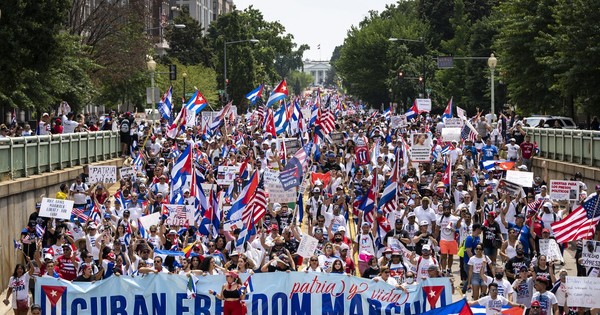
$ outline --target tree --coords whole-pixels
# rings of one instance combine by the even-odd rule
[[[288,77],[288,82],[292,83],[293,91],[295,95],[302,95],[302,91],[308,87],[313,81],[313,77],[310,74],[299,71],[291,71]]]
[[[302,57],[305,51],[310,49],[309,45],[303,44],[296,50],[294,50],[287,54],[278,56],[275,62],[275,68],[279,77],[286,77],[291,71],[296,70],[303,68],[303,64]],[[296,47],[296,43],[292,46]]]
[[[196,65],[200,64],[206,67],[213,67],[214,53],[209,44],[206,37],[204,36],[202,26],[196,20],[191,17],[186,10],[174,19],[174,24],[182,24],[186,26],[185,28],[176,28],[171,26],[167,28],[165,36],[169,43],[170,47],[168,54],[171,57],[175,58],[184,65]]]

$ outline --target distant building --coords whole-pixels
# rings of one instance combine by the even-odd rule
[[[304,65],[303,72],[313,75],[313,85],[323,85],[325,81],[329,71],[331,70],[331,66],[328,61],[311,61],[307,59],[304,61]]]
[[[175,4],[178,7],[182,10],[187,10],[192,18],[199,22],[206,33],[211,23],[217,19],[220,15],[232,12],[234,4],[232,0],[172,0]]]

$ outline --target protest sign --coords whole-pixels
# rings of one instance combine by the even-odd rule
[[[315,252],[318,246],[318,240],[315,238],[307,234],[304,234],[298,246],[297,253],[300,257],[308,258],[315,254]]]
[[[141,224],[147,232],[148,231],[152,225],[158,225],[160,222],[161,217],[161,213],[160,212],[156,212],[151,214],[140,217],[139,220]]]
[[[294,202],[296,199],[296,191],[292,189],[286,191],[283,186],[279,178],[279,171],[265,169],[264,174],[264,179],[265,189],[269,196],[270,202],[275,203],[275,202],[280,203]]]
[[[74,205],[74,201],[70,200],[57,199],[49,198],[43,198],[42,201],[39,216],[43,217],[59,219],[70,220],[72,211]]]
[[[240,279],[243,284],[251,275],[251,288],[246,297],[248,315],[311,314],[367,314],[372,315],[395,314],[419,314],[434,308],[439,309],[452,303],[452,287],[449,278],[433,278],[420,281],[416,284],[407,286],[407,293],[383,281],[374,282],[370,279],[331,273],[282,272],[272,273],[240,274]],[[35,303],[40,304],[44,314],[152,314],[156,315],[179,314],[222,314],[223,303],[208,291],[220,292],[226,275],[191,276],[161,273],[151,273],[144,276],[113,276],[106,279],[84,284],[47,277],[38,277],[35,282]],[[186,255],[182,252],[170,251],[177,261]],[[195,298],[188,298],[187,294],[188,288],[194,290]],[[188,286],[191,279],[195,286]]]
[[[219,166],[218,168],[217,179],[217,184],[222,185],[231,185],[239,172],[239,166]]]
[[[281,172],[279,178],[283,187],[286,191],[298,186],[301,184],[303,176],[303,169],[301,164],[299,160],[295,157],[291,158],[285,166],[285,170]]]
[[[183,205],[167,204],[163,204],[162,209],[162,213],[167,215],[165,222],[166,224],[170,225],[185,226],[194,225],[194,219],[195,207],[192,205]]]
[[[393,237],[388,237],[387,240],[388,247],[392,248],[393,251],[397,251],[403,254],[404,259],[409,259],[409,261],[412,254],[412,251],[408,250],[400,241],[400,240]]]
[[[267,175],[265,173],[264,179],[265,185],[265,189],[269,196],[270,202],[285,203],[292,202],[296,200],[296,189],[291,188],[286,190],[282,185],[281,181],[279,177],[280,172],[271,172]]]
[[[338,144],[339,145],[343,144],[343,139],[344,141],[343,134],[344,133],[338,132],[332,132],[331,134],[331,138],[334,144]]]
[[[597,297],[600,296],[600,277],[577,277],[567,276],[565,285],[567,292],[567,304],[571,307],[600,308],[600,299]]]
[[[431,99],[416,99],[417,107],[420,113],[421,112],[430,112],[432,107],[432,104]]]
[[[581,260],[582,259],[581,265],[588,267],[600,268],[600,242],[592,241],[593,240],[588,240],[584,242]]]
[[[517,184],[516,184],[504,179],[500,179],[498,183],[497,190],[498,192],[511,195],[513,197],[517,197],[520,195],[518,194],[522,192],[522,187]]]
[[[533,176],[534,178],[533,172],[527,172],[519,171],[507,170],[506,173],[506,180],[519,185],[523,187],[532,187],[533,185]]]
[[[285,138],[285,146],[288,153],[291,152],[295,152],[300,148],[300,144],[297,138]]]
[[[89,184],[102,183],[117,183],[117,171],[116,166],[89,166]]]
[[[547,259],[548,262],[552,261],[556,262],[559,261],[564,264],[564,260],[559,247],[555,240],[553,239],[540,239],[539,241],[540,253],[544,255],[546,255]]]
[[[428,134],[422,133],[416,134],[411,134],[411,161],[416,162],[430,162],[431,144],[431,139]]]
[[[577,181],[555,180],[550,180],[550,199],[555,200],[578,200],[579,196],[579,185]]]
[[[120,179],[129,178],[135,177],[136,172],[135,171],[133,168],[134,167],[122,167],[120,170]]]
[[[460,128],[456,128],[444,127],[442,130],[442,140],[446,142],[457,141],[457,142],[461,140],[461,130]]]
[[[408,123],[406,115],[394,115],[396,116],[392,116],[390,122],[390,127],[395,129],[405,127],[409,124]]]
[[[464,125],[464,120],[461,118],[446,118],[444,121],[444,129],[449,128],[462,128]]]

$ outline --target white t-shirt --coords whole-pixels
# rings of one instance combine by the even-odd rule
[[[81,184],[73,183],[70,188],[70,191],[73,192],[73,196],[74,204],[87,204],[87,199],[86,201],[87,195],[83,193],[89,189],[88,185],[82,182]]]
[[[491,263],[491,262],[490,258],[486,256],[482,256],[482,258],[478,258],[478,257],[474,255],[475,256],[470,257],[468,263],[468,265],[473,266],[473,274],[479,274],[484,264],[487,265]]]
[[[481,298],[477,301],[479,305],[484,306],[485,306],[486,310],[486,315],[498,315],[502,314],[502,305],[507,304],[509,301],[504,297],[500,295],[498,295],[496,299],[492,299],[490,296],[486,296]]]
[[[532,302],[537,300],[540,304],[540,314],[543,315],[550,315],[554,312],[552,312],[553,305],[558,304],[557,299],[555,295],[551,292],[549,291],[544,292],[546,293],[540,294],[540,292],[535,292],[532,297]]]
[[[420,281],[421,279],[425,279],[429,278],[428,269],[429,265],[437,265],[437,261],[432,257],[426,258],[420,256],[416,258],[417,263],[415,267],[416,269],[417,278],[416,281]]]
[[[374,245],[373,238],[370,234],[361,234],[357,236],[357,240],[359,245],[359,249],[358,252],[361,253],[367,253],[373,256],[375,256],[376,253]]]
[[[498,295],[500,295],[508,299],[514,292],[514,290],[510,282],[507,280],[503,278],[503,279],[499,281],[494,278],[487,276],[486,275],[485,284],[488,285],[492,283],[497,283],[498,285]]]
[[[507,158],[510,159],[517,159],[518,157],[518,151],[520,147],[519,145],[515,144],[508,144],[506,145],[507,149]]]
[[[432,225],[431,223],[436,221],[436,215],[433,209],[433,208],[430,207],[424,210],[422,206],[417,206],[414,211],[417,219],[417,222],[425,221],[429,222],[428,228],[428,232],[431,233],[432,231]]]
[[[440,239],[446,241],[453,241],[455,240],[454,236],[455,236],[456,225],[458,220],[458,217],[451,215],[448,217],[444,217],[443,215],[436,221],[439,225],[440,231]]]
[[[8,287],[13,289],[11,298],[12,300],[12,305],[15,306],[17,305],[17,300],[29,299],[29,284],[30,276],[26,269],[24,274],[18,278],[10,277],[9,283]]]

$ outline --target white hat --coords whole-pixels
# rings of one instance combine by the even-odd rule
[[[429,221],[425,220],[423,220],[420,222],[420,226],[422,226],[429,225]]]
[[[465,185],[461,182],[458,182],[457,185],[458,186],[462,186]]]
[[[53,255],[52,255],[48,253],[47,252],[44,256],[45,261],[47,259],[53,260]]]
[[[553,206],[551,202],[545,202],[543,205],[543,207],[548,207],[546,208],[552,209]]]
[[[316,186],[323,185],[323,182],[321,180],[317,180],[316,182],[315,180],[315,184]]]
[[[340,251],[347,250],[349,250],[349,246],[347,244],[343,243],[340,245]]]
[[[429,244],[425,244],[422,246],[422,250],[431,250],[431,246]]]
[[[521,165],[517,168],[520,170],[526,171],[528,170],[526,165]]]
[[[339,232],[344,231],[345,233],[346,230],[344,226],[340,226],[339,228],[338,226],[338,231],[341,231]]]
[[[313,192],[320,192],[320,188],[319,187],[315,187],[313,190]]]

